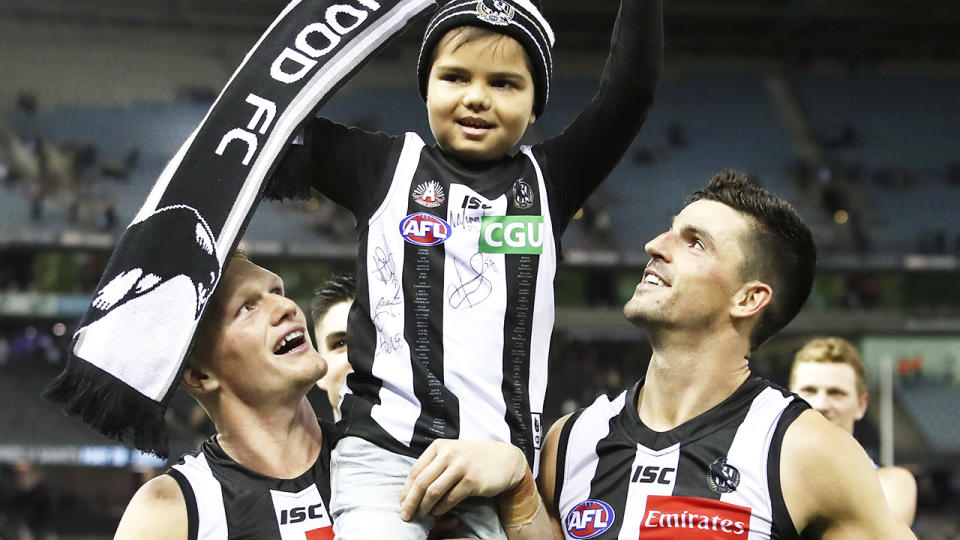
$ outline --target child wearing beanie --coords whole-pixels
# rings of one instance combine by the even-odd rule
[[[313,187],[356,215],[359,240],[357,297],[350,311],[348,330],[350,373],[340,406],[339,441],[332,455],[332,509],[337,539],[425,539],[436,518],[399,509],[407,475],[418,458],[437,460],[438,452],[426,450],[438,439],[510,442],[522,452],[529,466],[523,480],[510,486],[536,498],[531,478],[536,475],[543,432],[541,414],[546,387],[548,350],[554,319],[553,280],[560,253],[560,235],[591,192],[607,177],[637,134],[653,101],[662,59],[662,0],[622,0],[597,95],[562,133],[514,151],[526,129],[545,113],[551,91],[553,31],[533,0],[454,0],[443,3],[427,26],[416,72],[436,145],[427,144],[415,133],[396,136],[345,127],[318,116],[306,125],[301,144],[292,145],[274,174],[268,193],[275,197],[305,195]],[[504,538],[495,499],[467,498],[452,510],[463,523],[462,535],[489,539]],[[450,475],[440,461],[417,468],[435,475],[431,490],[440,490],[457,502]],[[503,515],[529,517],[529,511],[501,507]]]

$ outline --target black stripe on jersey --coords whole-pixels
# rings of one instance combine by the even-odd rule
[[[786,540],[799,540],[800,536],[790,516],[784,500],[781,486],[780,469],[781,447],[786,430],[799,415],[811,407],[804,401],[796,397],[787,407],[781,415],[773,435],[768,456],[768,485],[772,507],[772,513],[773,521],[771,529],[771,537]]]
[[[709,471],[710,464],[719,458],[726,458],[738,431],[734,429],[718,429],[709,435],[680,445],[677,472],[673,495],[680,496],[719,500],[722,495],[709,487],[707,476],[703,471]],[[741,407],[737,414],[733,416],[725,415],[722,421],[723,425],[730,424],[741,425],[749,412],[749,407]]]
[[[348,361],[354,369],[346,378],[346,382],[351,392],[345,395],[341,404],[342,420],[337,426],[338,436],[356,435],[384,446],[395,452],[406,455],[410,453],[409,449],[398,443],[374,421],[363,421],[371,418],[371,409],[374,404],[380,404],[379,393],[383,382],[372,375],[372,367],[378,342],[377,332],[370,311],[369,285],[366,253],[368,236],[363,234],[359,244],[359,261],[357,275],[357,295],[350,309],[348,319]],[[384,268],[382,273],[375,273],[385,279],[400,279],[396,269]],[[359,400],[354,394],[365,397]],[[363,426],[354,425],[355,420]]]
[[[502,392],[506,407],[505,420],[511,431],[511,443],[524,451],[528,462],[532,468],[535,451],[532,437],[530,396],[529,391],[532,325],[534,317],[537,282],[540,256],[535,254],[504,254],[505,275],[511,277],[506,280],[506,305],[512,307],[504,312],[503,333],[503,363]],[[507,216],[542,215],[539,182],[536,178],[528,181],[520,177],[507,193]],[[516,186],[523,181],[534,194],[533,204],[524,209],[518,208]],[[541,231],[541,243],[545,243],[545,231]],[[544,223],[544,229],[549,225]]]
[[[571,415],[567,420],[560,433],[557,446],[558,447],[555,465],[554,501],[555,509],[559,515],[560,498],[563,485],[565,479],[564,475],[565,471],[566,457],[570,434],[574,425],[582,413],[584,409],[580,409]]]
[[[395,138],[376,192],[366,194],[370,199],[370,203],[364,207],[354,209],[359,239],[357,264],[357,294],[349,312],[348,325],[348,360],[353,369],[347,377],[345,382],[350,390],[344,397],[341,403],[342,420],[337,424],[337,436],[357,436],[401,455],[412,455],[410,449],[397,441],[376,422],[371,419],[371,406],[380,404],[379,395],[383,382],[371,374],[376,350],[379,343],[369,296],[369,277],[386,280],[394,279],[399,280],[400,270],[392,260],[386,262],[382,268],[368,268],[367,262],[370,218],[383,203],[387,196],[405,144],[405,137]]]
[[[459,402],[455,395],[446,388],[444,382],[443,313],[444,309],[443,278],[445,267],[445,248],[442,243],[430,246],[421,246],[405,241],[401,291],[413,291],[412,295],[405,296],[404,337],[410,349],[414,392],[421,405],[420,414],[415,424],[410,448],[419,456],[435,438],[459,438]],[[441,178],[432,161],[425,160],[421,154],[420,166],[414,174],[408,190],[407,215],[426,212],[445,221],[448,200],[433,208],[423,206],[413,200],[413,191],[424,182],[440,182],[449,196],[449,186]]]
[[[198,533],[199,521],[197,501],[192,487],[186,477],[178,470],[172,468],[166,472],[178,483],[185,500],[188,517],[188,540],[198,540]]]

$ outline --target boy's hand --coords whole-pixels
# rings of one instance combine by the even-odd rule
[[[408,520],[415,515],[429,515],[439,516],[447,512],[467,497],[476,496],[492,497],[517,486],[524,477],[527,467],[525,456],[519,449],[508,443],[496,442],[482,442],[442,439],[436,439],[412,466],[401,494],[401,519]]]

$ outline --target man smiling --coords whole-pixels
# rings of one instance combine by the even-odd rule
[[[740,173],[725,170],[691,198],[691,202],[674,218],[670,229],[645,244],[651,259],[623,313],[648,336],[653,352],[645,377],[614,400],[602,395],[590,406],[558,421],[546,438],[540,490],[568,538],[609,538],[642,537],[707,539],[834,538],[911,538],[909,531],[891,515],[865,453],[851,438],[783,389],[751,375],[749,358],[754,350],[792,320],[805,301],[812,285],[816,254],[810,232],[789,204],[752,184]]]
[[[183,373],[181,387],[197,400],[213,421],[218,433],[203,443],[197,451],[187,455],[168,472],[146,483],[133,497],[119,525],[116,539],[144,539],[285,538],[292,534],[310,533],[309,538],[333,539],[332,522],[327,510],[330,498],[329,453],[332,425],[318,422],[305,394],[328,369],[310,341],[304,314],[293,301],[284,296],[283,282],[278,276],[252,263],[240,252],[230,262],[203,315],[195,349]]]
[[[823,414],[827,420],[853,435],[855,422],[861,420],[866,412],[869,398],[864,365],[855,347],[847,341],[838,337],[824,337],[810,340],[797,353],[791,369],[790,390],[801,396],[814,408]],[[912,524],[916,513],[917,483],[910,471],[902,467],[887,466],[876,469],[886,499],[901,520],[908,525]]]

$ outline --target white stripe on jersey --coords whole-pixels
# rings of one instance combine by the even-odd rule
[[[754,399],[745,420],[739,427],[727,455],[727,462],[740,470],[750,469],[758,471],[757,475],[741,475],[742,481],[735,491],[721,495],[721,501],[755,509],[762,509],[762,516],[756,510],[751,514],[749,538],[769,538],[773,512],[769,489],[767,468],[770,445],[780,417],[792,398],[772,388],[766,388]]]
[[[533,467],[534,477],[538,477],[542,442],[544,434],[540,416],[545,398],[548,376],[548,354],[555,319],[554,292],[554,280],[557,263],[557,253],[546,187],[540,167],[533,155],[531,147],[525,145],[521,150],[531,161],[537,173],[542,214],[544,218],[543,249],[539,260],[530,348],[530,358],[528,391],[531,411],[537,418],[531,421],[535,448]]]
[[[199,525],[197,539],[218,538],[227,538],[228,534],[225,510],[221,485],[212,474],[204,454],[200,452],[197,456],[188,455],[184,457],[184,464],[174,464],[173,468],[179,471],[189,482],[193,490],[196,501]]]
[[[558,463],[557,467],[564,466],[563,484],[559,498],[561,525],[565,532],[567,528],[563,522],[571,508],[590,497],[591,480],[594,478],[599,461],[596,451],[597,443],[609,435],[609,420],[618,415],[624,407],[627,392],[623,392],[612,402],[604,395],[599,396],[592,405],[585,409],[577,419],[569,434],[565,463]]]
[[[507,210],[507,196],[501,196],[494,200],[488,200],[463,184],[451,183],[449,189],[447,220],[454,230],[445,244],[445,261],[443,281],[443,326],[460,332],[443,331],[443,349],[444,385],[459,399],[460,439],[511,442],[509,426],[505,423],[506,407],[502,393],[503,375],[503,336],[504,306],[506,302],[505,255],[496,253],[479,253],[477,240],[483,215],[503,216]],[[465,197],[472,197],[480,208],[462,209]],[[468,260],[461,256],[466,253],[474,253]],[[490,205],[488,210],[481,205]]]
[[[380,403],[372,406],[371,416],[383,429],[399,442],[410,446],[416,421],[420,415],[421,405],[414,392],[412,364],[410,360],[410,348],[404,337],[405,309],[402,287],[402,272],[404,260],[404,239],[395,229],[406,215],[407,205],[394,203],[398,200],[405,200],[411,179],[416,171],[424,143],[416,134],[407,133],[403,148],[390,189],[381,206],[370,218],[366,257],[370,316],[376,329],[377,340],[372,367],[372,374],[384,382],[378,394]],[[379,221],[386,221],[382,228],[374,225]]]
[[[629,473],[631,477],[626,502],[626,507],[622,517],[622,526],[618,539],[623,540],[636,540],[643,519],[646,513],[647,499],[650,495],[670,496],[674,488],[680,453],[680,442],[672,446],[659,451],[652,450],[638,443],[636,456]],[[632,477],[639,466],[648,467],[656,467],[658,472],[665,469],[673,469],[668,483],[662,484],[658,482],[643,484],[632,481]]]

